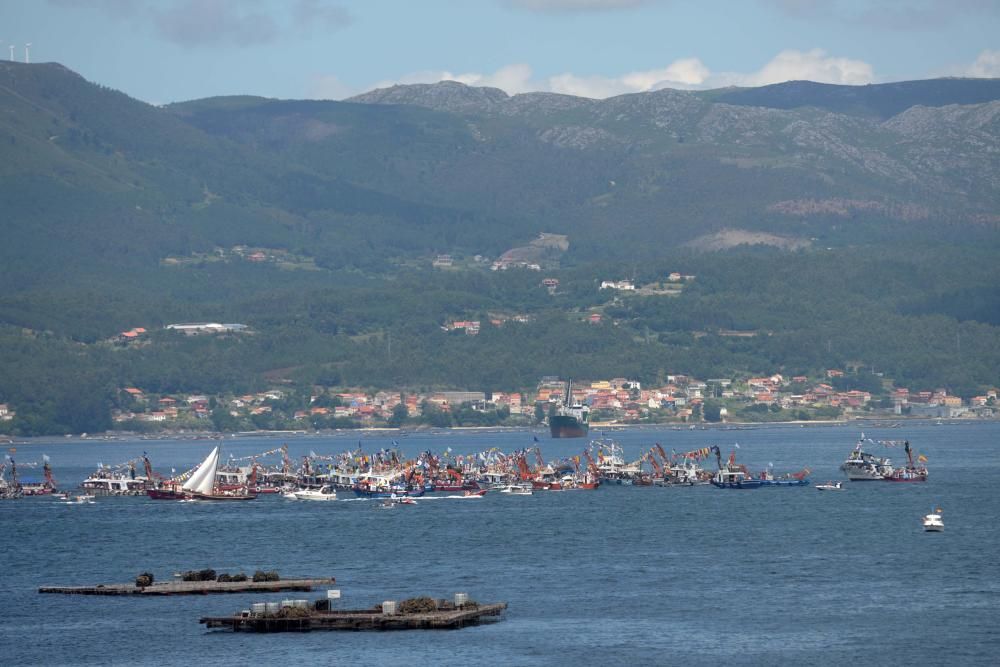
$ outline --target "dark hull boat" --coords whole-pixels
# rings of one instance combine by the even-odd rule
[[[550,434],[552,438],[575,438],[586,437],[589,432],[589,428],[588,424],[580,422],[577,418],[571,415],[554,415],[550,420]]]
[[[588,406],[573,402],[572,391],[572,381],[570,380],[566,385],[563,401],[557,408],[555,413],[549,418],[550,434],[552,438],[571,438],[586,437],[589,432],[589,413],[590,409]]]

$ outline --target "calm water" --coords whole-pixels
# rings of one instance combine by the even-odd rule
[[[774,664],[780,661],[822,664],[995,664],[1000,645],[999,493],[1000,424],[908,425],[900,429],[865,429],[869,437],[907,439],[930,459],[931,480],[925,484],[853,483],[840,493],[798,488],[733,491],[704,488],[603,487],[595,492],[537,493],[529,498],[490,494],[481,500],[431,500],[386,511],[369,501],[303,504],[266,496],[247,504],[170,503],[137,498],[100,498],[95,505],[65,506],[45,497],[0,503],[3,548],[0,552],[0,664],[62,665],[257,664],[625,664]],[[38,585],[128,581],[147,568],[161,580],[178,570],[204,567],[225,571],[277,569],[284,575],[334,575],[344,596],[341,606],[354,608],[424,594],[445,598],[460,590],[478,601],[509,601],[506,621],[459,631],[250,635],[205,632],[196,620],[202,615],[231,613],[256,602],[316,594],[237,595],[154,599],[39,596]],[[625,430],[612,433],[632,460],[656,441],[677,452],[719,443],[725,455],[738,442],[738,458],[756,470],[773,461],[776,472],[811,466],[813,483],[841,477],[837,468],[858,437],[858,427],[767,428],[736,431]],[[148,451],[158,470],[185,469],[203,459],[213,442],[168,440],[103,443],[80,441],[18,445],[17,459],[29,462],[49,453],[60,486],[67,488],[85,478],[99,461],[117,463]],[[450,447],[457,453],[531,446],[530,432],[410,435],[399,440],[406,453]],[[291,454],[334,453],[357,445],[357,434],[341,437],[288,439]],[[240,456],[274,448],[281,440],[240,438],[224,441],[225,452]],[[580,453],[584,440],[553,441],[539,435],[546,459]],[[935,505],[944,508],[946,533],[924,534],[919,518]],[[390,445],[388,437],[365,437],[366,450]]]

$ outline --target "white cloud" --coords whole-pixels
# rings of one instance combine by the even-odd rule
[[[875,78],[872,66],[864,61],[841,57],[831,57],[819,49],[806,51],[784,50],[755,72],[713,72],[699,58],[689,57],[676,60],[662,68],[629,72],[616,77],[565,72],[541,79],[534,78],[531,67],[525,64],[512,64],[490,73],[435,71],[423,71],[406,74],[393,80],[381,81],[368,88],[383,88],[398,84],[429,83],[450,80],[473,86],[490,86],[499,88],[511,95],[531,91],[552,92],[596,99],[666,88],[685,89],[706,89],[733,85],[757,86],[793,80],[808,80],[825,83],[859,85],[873,82]],[[984,69],[997,66],[1000,52],[985,52],[980,57]]]
[[[697,58],[684,58],[675,61],[663,69],[640,72],[633,72],[622,77],[622,82],[631,88],[641,91],[672,84],[680,86],[698,86],[705,82],[711,71]]]
[[[532,68],[525,64],[512,64],[503,67],[492,73],[479,73],[475,72],[457,73],[446,70],[427,70],[408,73],[392,80],[384,80],[376,83],[370,88],[383,88],[399,84],[434,83],[442,81],[455,81],[472,86],[478,86],[497,87],[510,94],[515,94],[544,89],[544,84],[532,81]]]
[[[982,77],[991,78],[1000,77],[1000,51],[987,50],[981,52],[975,61],[969,66],[965,72],[966,75],[972,77]]]
[[[335,75],[323,74],[325,75],[313,75],[309,83],[309,88],[306,95],[308,99],[335,100],[341,100],[359,93],[360,92],[342,81]]]
[[[872,66],[864,61],[839,57],[828,57],[822,49],[814,49],[806,52],[791,50],[782,51],[758,71],[750,74],[730,74],[725,76],[735,78],[739,85],[758,86],[793,80],[807,80],[824,83],[855,85],[870,83],[875,79]]]

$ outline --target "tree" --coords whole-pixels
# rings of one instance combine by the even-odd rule
[[[703,411],[704,421],[715,423],[721,421],[721,412],[722,404],[718,401],[709,399],[704,402]]]
[[[407,407],[405,403],[401,402],[394,407],[387,423],[391,427],[399,428],[405,422],[409,415]]]

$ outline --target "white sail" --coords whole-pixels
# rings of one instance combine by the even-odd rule
[[[219,447],[215,447],[209,455],[182,486],[183,490],[197,493],[210,494],[214,491],[216,471],[218,462]]]

